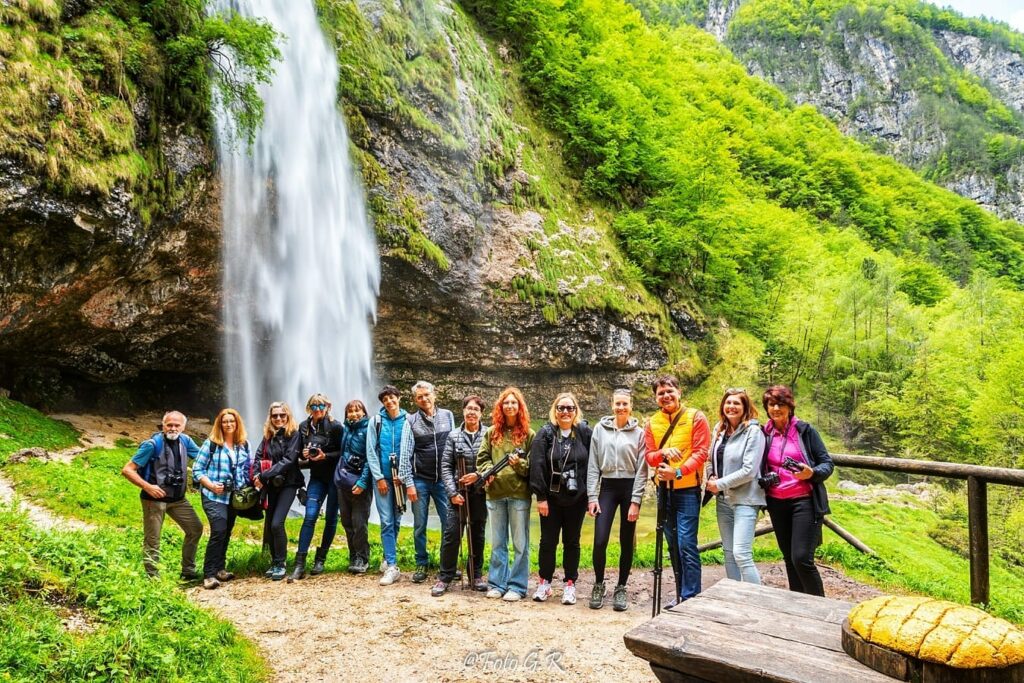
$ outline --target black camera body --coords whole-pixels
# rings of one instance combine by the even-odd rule
[[[780,478],[778,472],[769,472],[761,477],[758,481],[759,486],[764,489],[767,490],[772,488],[780,483]]]
[[[233,479],[228,478],[222,482],[223,489],[223,493],[230,493],[234,491],[235,487]]]
[[[803,467],[803,463],[794,459],[790,456],[786,456],[782,463],[782,467],[786,469],[791,472],[796,473],[802,471]]]
[[[163,484],[164,487],[175,487],[173,488],[183,487],[185,483],[185,478],[180,472],[173,472],[164,477]]]
[[[575,495],[579,490],[575,467],[562,471],[561,477],[567,493]]]
[[[277,475],[272,478],[270,482],[273,487],[279,488],[283,487],[286,481],[286,477],[283,475]]]

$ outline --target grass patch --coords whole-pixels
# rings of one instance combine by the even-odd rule
[[[4,465],[11,454],[24,448],[35,446],[56,450],[70,447],[78,444],[78,434],[70,424],[49,418],[36,410],[9,399],[0,397],[0,466]]]
[[[25,516],[8,506],[0,509],[0,584],[0,679],[23,681],[166,681],[170,680],[254,682],[268,680],[270,673],[254,647],[231,625],[193,605],[170,579],[149,580],[136,568],[141,566],[141,545],[133,538],[113,529],[93,532],[40,532]],[[72,634],[62,620],[73,610],[88,626]]]

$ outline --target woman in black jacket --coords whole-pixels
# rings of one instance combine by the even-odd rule
[[[321,508],[326,504],[325,525],[321,542],[316,551],[315,561],[310,573],[314,575],[322,573],[327,554],[336,533],[339,511],[337,490],[333,478],[341,453],[343,426],[331,417],[331,402],[324,394],[316,393],[309,398],[306,405],[307,418],[299,425],[300,447],[298,467],[309,470],[304,518],[300,531],[295,567],[288,582],[304,578],[307,553],[315,531],[315,527]]]
[[[564,392],[556,397],[549,412],[549,422],[539,430],[532,444],[530,455],[530,487],[538,502],[537,507],[540,518],[541,537],[539,551],[539,568],[540,582],[534,596],[534,601],[546,601],[552,594],[551,582],[555,569],[555,555],[560,535],[563,543],[563,564],[566,575],[561,604],[571,605],[576,603],[575,584],[577,579],[580,555],[580,535],[587,508],[586,481],[589,458],[591,429],[583,422],[577,399],[572,393]]]
[[[777,542],[785,560],[790,590],[820,596],[824,595],[822,580],[814,562],[814,552],[820,544],[824,516],[830,512],[824,481],[833,473],[834,465],[821,438],[813,427],[795,418],[795,402],[792,391],[784,385],[774,385],[763,393],[763,405],[770,420],[764,430],[766,435],[765,456],[762,461],[762,484],[766,492],[767,509],[772,522]]]
[[[264,529],[264,543],[270,545],[272,563],[266,575],[275,582],[286,578],[287,537],[285,529],[285,522],[298,490],[303,484],[303,478],[296,465],[299,452],[299,440],[298,427],[289,406],[282,402],[274,402],[270,406],[263,430],[263,438],[255,453],[253,483],[266,499],[266,511]]]

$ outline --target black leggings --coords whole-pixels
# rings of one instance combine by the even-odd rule
[[[611,529],[618,509],[620,521],[619,532],[620,558],[617,585],[626,585],[630,572],[633,559],[636,522],[631,522],[627,519],[634,483],[634,478],[601,478],[598,502],[601,511],[595,519],[595,533],[592,557],[596,583],[603,583],[606,563],[606,553],[611,534]]]
[[[280,488],[268,486],[268,507],[265,514],[264,535],[264,543],[270,547],[272,562],[276,564],[285,564],[287,556],[287,536],[285,526],[285,521],[296,496],[297,486],[287,486]]]
[[[563,547],[563,567],[565,571],[565,580],[575,582],[578,578],[580,554],[580,537],[583,523],[587,510],[587,500],[584,496],[579,502],[568,506],[559,505],[554,499],[549,499],[549,515],[540,517],[541,536],[538,555],[539,573],[541,578],[550,582],[554,574],[556,563],[556,551],[560,534]]]
[[[777,499],[767,496],[767,508],[779,547],[784,557],[790,590],[823,597],[824,593],[821,577],[814,562],[814,553],[821,541],[823,519],[815,514],[813,499],[809,496],[795,499]]]

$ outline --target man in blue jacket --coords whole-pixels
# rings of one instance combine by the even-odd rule
[[[159,575],[160,543],[164,516],[170,516],[186,533],[182,549],[181,579],[187,581],[197,580],[199,576],[195,567],[195,556],[203,530],[203,526],[194,509],[185,496],[188,461],[195,458],[199,449],[192,439],[183,433],[187,420],[181,412],[171,411],[162,416],[162,430],[142,443],[131,459],[122,469],[122,473],[128,480],[141,489],[140,495],[143,513],[144,539],[143,557],[146,573],[153,578]]]

